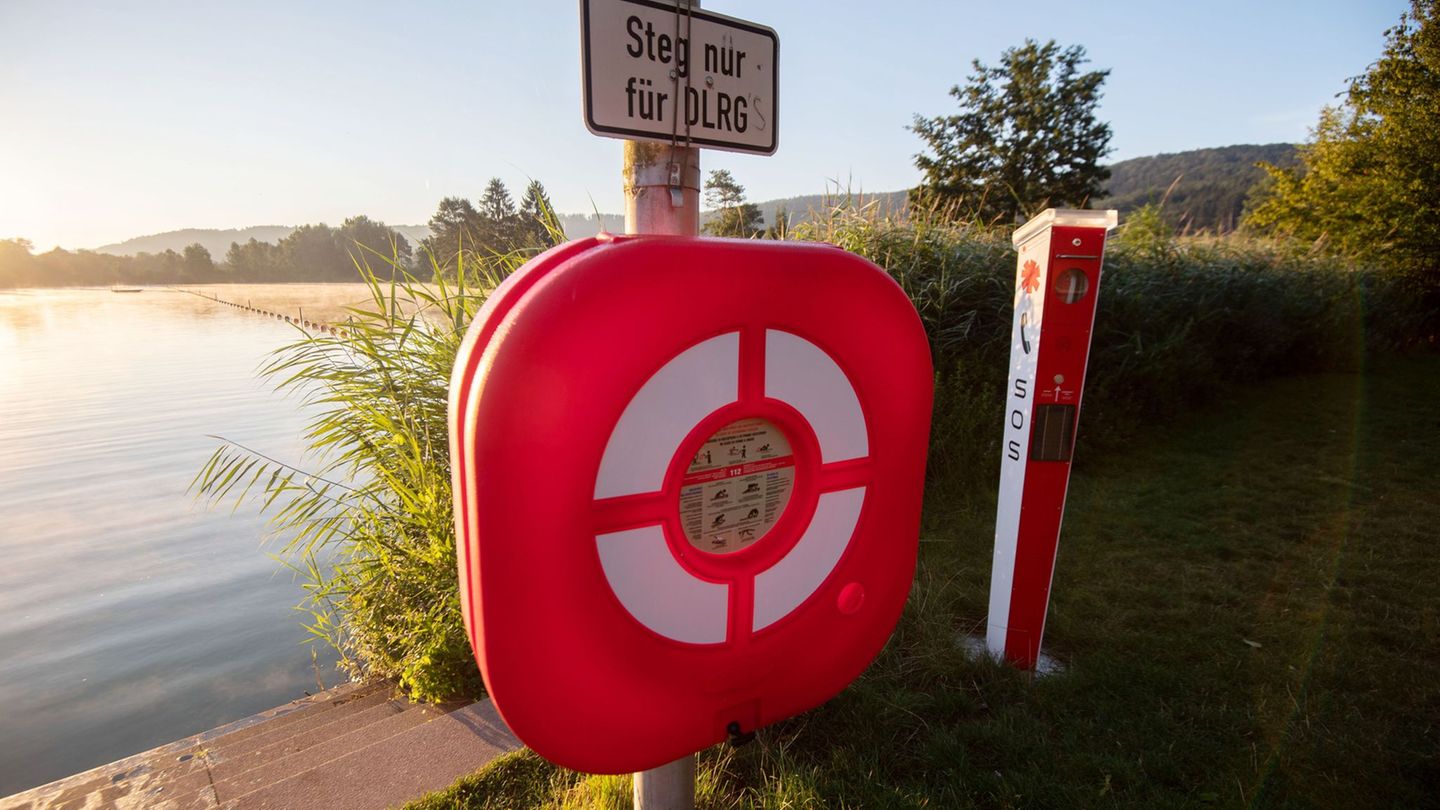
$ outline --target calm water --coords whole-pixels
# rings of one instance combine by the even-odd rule
[[[136,295],[97,290],[0,292],[0,797],[284,703],[318,687],[297,604],[303,594],[298,583],[270,557],[263,521],[253,510],[206,509],[186,489],[222,435],[282,460],[300,460],[304,415],[295,399],[276,394],[254,374],[267,353],[297,336],[292,326],[180,292],[150,289]],[[293,314],[303,305],[307,318],[340,320],[339,306],[365,297],[359,285],[259,285],[195,288]],[[340,678],[326,665],[319,672],[328,687]],[[315,648],[323,665],[332,659],[324,646]]]

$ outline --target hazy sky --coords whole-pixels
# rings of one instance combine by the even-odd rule
[[[478,196],[489,177],[500,176],[517,195],[529,177],[542,180],[561,212],[621,211],[620,142],[587,134],[580,113],[578,7],[572,0],[443,3],[305,2],[69,2],[65,0],[0,0],[0,238],[27,236],[39,247],[87,247],[178,228],[330,222],[361,212],[394,224],[423,223],[444,195]],[[833,182],[875,192],[909,188],[920,178],[911,161],[920,141],[906,129],[914,114],[943,114],[956,109],[946,91],[968,75],[972,58],[993,64],[1001,51],[1030,37],[1086,46],[1094,68],[1111,69],[1100,113],[1114,128],[1112,160],[1208,146],[1304,140],[1319,111],[1381,52],[1383,33],[1409,4],[1401,0],[1025,3],[820,0],[707,0],[704,8],[770,25],[780,34],[780,149],[772,158],[705,151],[702,168],[730,168],[755,200],[822,192]]]

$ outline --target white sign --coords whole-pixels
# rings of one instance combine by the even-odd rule
[[[667,2],[652,0],[581,0],[584,115],[587,128],[596,135],[669,143],[676,142],[731,151],[772,154],[777,150],[778,35],[768,27]]]

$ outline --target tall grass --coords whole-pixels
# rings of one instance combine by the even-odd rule
[[[1302,244],[1234,236],[1177,238],[1167,229],[1155,227],[1155,212],[1142,211],[1121,226],[1107,250],[1086,385],[1080,457],[1120,445],[1138,424],[1165,420],[1236,385],[1285,374],[1355,368],[1369,351],[1385,351],[1433,342],[1434,319],[1404,277],[1378,268],[1359,267]],[[984,505],[998,475],[1003,398],[1001,390],[1006,381],[1015,266],[1008,232],[956,221],[932,211],[901,216],[842,201],[792,230],[795,238],[830,242],[860,254],[885,267],[913,300],[929,337],[936,370],[936,392],[929,469],[929,524],[943,517],[937,509]]]
[[[283,558],[306,577],[311,632],[335,645],[351,673],[392,677],[419,699],[437,699],[481,690],[459,614],[445,411],[448,379],[461,338],[487,292],[529,254],[482,255],[462,250],[457,281],[442,279],[451,261],[432,262],[440,280],[428,286],[409,276],[383,282],[361,262],[373,301],[353,311],[346,334],[306,333],[277,352],[262,372],[282,388],[300,391],[315,412],[306,437],[315,455],[306,463],[267,459],[235,444],[222,443],[197,477],[194,487],[209,499],[258,499],[271,514]],[[1305,246],[1232,237],[1175,239],[1141,219],[1119,231],[1107,256],[1080,432],[1079,463],[1122,445],[1139,425],[1163,421],[1231,386],[1282,374],[1356,367],[1369,352],[1429,341],[1427,314],[1398,277],[1319,256]],[[998,473],[1000,431],[1013,297],[1014,255],[1008,233],[956,222],[932,213],[899,215],[844,201],[790,230],[790,238],[829,242],[867,257],[889,271],[914,302],[927,332],[936,367],[936,393],[927,487],[927,527],[988,510]]]
[[[270,514],[271,528],[282,541],[277,556],[304,577],[310,633],[334,646],[350,675],[390,677],[419,699],[434,700],[482,691],[459,612],[446,419],[448,377],[465,330],[489,291],[526,258],[526,254],[483,255],[463,250],[454,282],[447,281],[433,257],[436,281],[425,285],[384,257],[364,257],[356,263],[371,292],[369,304],[353,309],[342,333],[306,332],[276,352],[260,372],[280,389],[297,392],[312,414],[304,437],[311,452],[307,460],[274,460],[227,441],[217,448],[191,485],[201,496],[214,500],[257,500]],[[372,261],[380,266],[384,281],[371,268]]]

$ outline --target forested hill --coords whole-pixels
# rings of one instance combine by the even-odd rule
[[[1118,208],[1123,215],[1150,202],[1159,202],[1174,182],[1175,186],[1163,205],[1166,218],[1183,230],[1229,231],[1235,228],[1242,214],[1247,193],[1265,174],[1255,163],[1267,162],[1282,166],[1295,165],[1295,145],[1278,143],[1262,145],[1238,145],[1143,157],[1119,162],[1111,166],[1112,175],[1106,186],[1108,197],[1094,201],[1093,206]]]
[[[793,224],[804,219],[813,212],[827,211],[843,201],[862,206],[874,206],[881,212],[899,212],[905,209],[908,192],[904,191],[869,193],[861,191],[847,194],[843,192],[807,195],[762,201],[755,203],[761,212],[766,226],[773,226],[777,220],[776,213],[782,209],[787,213],[789,222]],[[702,212],[702,222],[708,222],[715,212]]]
[[[1203,230],[1224,232],[1234,229],[1241,217],[1248,192],[1265,174],[1256,164],[1263,161],[1282,166],[1295,165],[1295,145],[1281,143],[1261,145],[1238,145],[1135,158],[1112,164],[1112,177],[1105,185],[1110,196],[1093,201],[1091,208],[1115,207],[1124,215],[1146,204],[1165,199],[1164,214],[1177,228],[1193,232]],[[825,210],[846,197],[842,194],[800,196],[756,202],[767,226],[773,226],[778,208],[788,211],[792,224],[811,212]],[[853,196],[856,203],[877,205],[882,211],[904,209],[907,194],[903,190]],[[1173,182],[1175,186],[1167,199],[1165,195]]]
[[[160,254],[168,250],[179,252],[191,244],[200,244],[217,260],[225,256],[232,243],[244,244],[252,239],[264,243],[278,243],[296,230],[296,226],[279,226],[274,225],[229,229],[186,229],[132,238],[124,241],[95,248],[95,252],[121,256],[133,256],[141,253]],[[391,226],[413,244],[428,236],[429,228],[423,225],[409,226]]]

